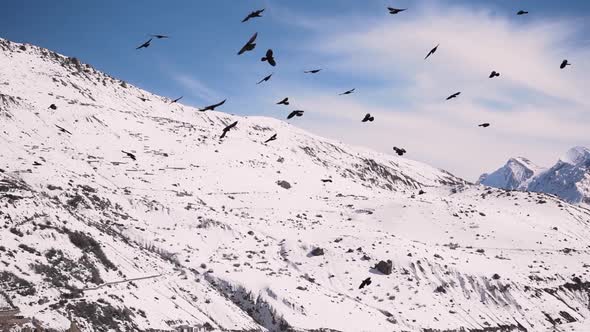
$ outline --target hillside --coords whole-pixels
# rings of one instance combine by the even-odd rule
[[[0,219],[0,291],[30,324],[65,331],[73,319],[83,331],[171,330],[184,324],[212,331],[440,331],[544,331],[558,324],[583,331],[590,313],[589,255],[590,211],[544,194],[513,192],[472,185],[444,171],[411,160],[355,148],[307,133],[284,121],[260,117],[240,117],[221,112],[202,112],[149,93],[99,72],[77,60],[41,48],[0,40]],[[221,128],[236,120],[238,126],[220,140]],[[359,290],[357,286],[369,276],[373,284]],[[262,143],[275,132],[277,141]],[[137,160],[129,159],[121,150],[133,153]],[[383,259],[385,268],[373,269]]]

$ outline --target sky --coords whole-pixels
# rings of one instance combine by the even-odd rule
[[[247,116],[269,116],[284,120],[292,109],[306,110],[304,117],[289,120],[292,124],[324,137],[390,154],[393,146],[404,147],[408,152],[405,157],[447,170],[470,181],[503,165],[512,156],[523,156],[542,166],[550,166],[572,146],[590,146],[590,100],[587,95],[590,72],[590,0],[549,1],[543,0],[328,0],[316,1],[259,0],[97,1],[62,0],[58,1],[4,0],[0,15],[0,38],[35,44],[81,60],[106,73],[154,93],[171,98],[183,96],[182,103],[200,108],[228,98],[220,111]],[[254,32],[258,32],[257,48],[238,57],[237,52]],[[154,40],[148,49],[134,49],[149,38],[149,34],[167,34],[171,39]],[[274,50],[277,66],[273,67],[259,60],[269,47]],[[240,22],[250,11],[263,8],[263,17]],[[389,15],[386,6],[408,9],[396,15]],[[366,112],[376,117],[372,123],[360,123]],[[290,107],[275,105],[285,96],[291,99]],[[562,71],[558,66],[564,58],[573,64]],[[438,43],[438,51],[426,60],[424,55]],[[271,73],[275,73],[270,81],[257,85],[258,80]],[[445,97],[459,91],[462,95],[448,102]],[[501,77],[488,79],[491,70],[500,71]],[[321,73],[310,75],[303,70],[322,68]],[[353,88],[354,94],[343,96],[337,94]],[[486,129],[476,126],[484,121],[492,125]],[[529,11],[528,15],[516,16],[520,9]]]

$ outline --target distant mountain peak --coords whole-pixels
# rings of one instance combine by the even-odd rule
[[[590,149],[580,146],[576,146],[568,150],[560,159],[560,161],[573,165],[579,165],[586,164],[590,159]]]
[[[509,159],[504,166],[492,173],[488,174],[483,174],[479,179],[477,183],[489,186],[512,190],[521,188],[523,184],[541,170],[541,168],[526,158],[522,157],[514,157]]]
[[[556,164],[549,168],[543,168],[536,165],[526,158],[522,157],[510,158],[504,166],[490,174],[484,173],[477,182],[480,184],[510,190],[516,190],[540,192],[557,195],[564,200],[573,203],[590,203],[590,172],[590,149],[581,146],[577,146],[570,149],[558,160]]]

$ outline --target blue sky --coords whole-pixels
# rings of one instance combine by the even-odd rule
[[[366,146],[390,154],[392,145],[405,146],[409,157],[446,169],[473,181],[478,174],[499,166],[509,157],[522,154],[542,165],[550,164],[570,146],[590,144],[589,135],[585,134],[582,122],[589,119],[590,108],[581,89],[589,76],[590,32],[590,1],[490,0],[449,1],[409,0],[238,1],[234,0],[198,1],[82,1],[76,0],[44,1],[4,0],[0,18],[1,37],[42,46],[69,56],[75,56],[104,72],[155,93],[172,98],[184,96],[183,102],[197,107],[229,98],[222,110],[233,114],[284,117],[288,111],[273,104],[287,95],[295,107],[309,112],[295,124],[316,133],[351,144]],[[254,32],[260,33],[256,51],[237,56],[237,51]],[[155,40],[148,49],[135,50],[151,33],[170,34],[170,40]],[[274,48],[278,64],[275,69],[258,60],[267,48]],[[567,57],[574,65],[565,73],[547,68]],[[360,118],[367,112],[378,114],[372,128],[360,127]],[[253,9],[267,8],[262,17],[242,24],[241,19]],[[436,43],[442,43],[438,53],[426,62],[421,59]],[[409,8],[406,12],[390,17],[385,6]],[[464,91],[454,104],[440,101],[455,91]],[[492,83],[487,78],[489,70],[495,69],[505,74]],[[472,127],[480,122],[492,122],[492,128],[484,132]],[[257,81],[271,72],[276,74],[268,84],[255,85]],[[303,75],[302,70],[324,68],[318,76]],[[339,92],[357,88],[355,95],[335,97]],[[529,16],[515,16],[519,9],[529,10]]]

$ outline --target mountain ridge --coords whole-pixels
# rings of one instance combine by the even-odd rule
[[[493,187],[511,190],[516,190],[538,192],[553,194],[568,202],[578,204],[590,204],[590,150],[584,147],[577,146],[570,149],[552,166],[548,168],[540,168],[525,158],[516,159],[512,158],[502,167],[490,174],[483,174],[476,183]]]

